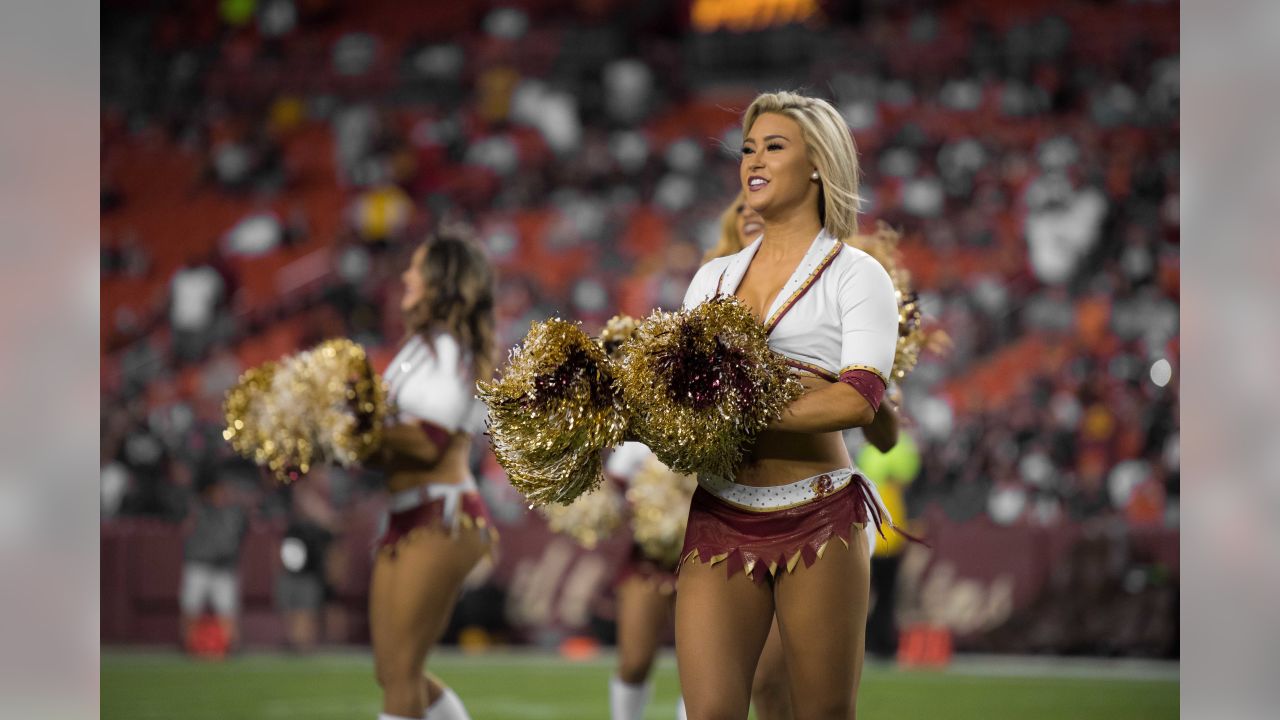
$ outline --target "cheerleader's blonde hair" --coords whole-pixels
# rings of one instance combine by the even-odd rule
[[[783,91],[758,95],[743,116],[743,136],[747,135],[757,118],[764,113],[774,113],[788,117],[799,125],[804,136],[807,156],[819,173],[819,189],[818,208],[820,221],[829,233],[840,238],[852,236],[857,232],[857,214],[860,203],[857,153],[849,128],[837,110],[828,101],[791,92]]]

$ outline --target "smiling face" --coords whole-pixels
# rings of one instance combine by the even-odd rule
[[[735,209],[736,213],[736,225],[737,231],[743,245],[747,245],[754,241],[764,229],[764,223],[762,218],[751,206],[747,205],[744,199],[738,203]]]
[[[818,210],[819,185],[811,176],[815,169],[808,157],[800,126],[788,117],[774,113],[763,113],[756,119],[744,139],[740,169],[740,178],[746,197],[746,204],[764,218],[783,218],[795,211],[810,207],[816,217]]]
[[[401,277],[404,287],[404,292],[400,306],[402,310],[407,312],[424,299],[426,292],[426,283],[423,268],[426,252],[426,245],[420,245],[413,254],[408,266],[402,273]]]

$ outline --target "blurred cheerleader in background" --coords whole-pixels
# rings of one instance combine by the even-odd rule
[[[469,716],[457,695],[434,676],[424,672],[428,653],[444,632],[464,579],[495,543],[488,512],[468,467],[472,433],[483,430],[483,405],[474,398],[476,380],[489,378],[494,368],[494,280],[490,265],[478,246],[462,231],[442,231],[417,248],[402,276],[405,291],[401,303],[409,335],[385,373],[388,396],[396,411],[383,431],[382,448],[364,463],[384,472],[390,496],[387,530],[379,540],[372,576],[369,613],[377,680],[384,694],[382,720],[467,720]]]

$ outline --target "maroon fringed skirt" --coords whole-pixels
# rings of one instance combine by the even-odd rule
[[[394,557],[399,544],[425,529],[438,528],[449,534],[459,527],[467,529],[478,528],[484,531],[492,544],[496,534],[488,508],[481,495],[473,489],[457,493],[456,507],[450,507],[445,497],[431,498],[420,504],[400,511],[388,513],[385,532],[376,540],[376,549],[380,552],[388,552]]]
[[[727,503],[700,486],[693,495],[680,565],[693,561],[714,565],[724,562],[728,577],[741,570],[758,583],[775,576],[780,570],[792,571],[802,559],[807,568],[819,559],[832,539],[841,542],[847,547],[854,532],[855,523],[860,528],[870,521],[880,528],[882,519],[866,479],[856,473],[848,484],[836,491],[795,507],[770,511],[756,511],[741,509]]]

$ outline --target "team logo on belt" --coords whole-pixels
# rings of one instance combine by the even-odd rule
[[[813,479],[810,486],[815,495],[820,498],[830,494],[834,489],[834,483],[829,474],[823,474]]]

